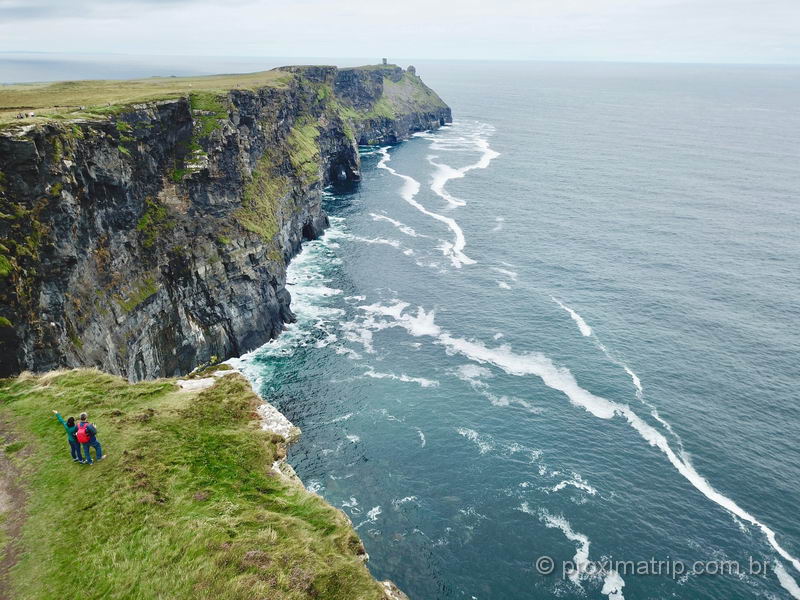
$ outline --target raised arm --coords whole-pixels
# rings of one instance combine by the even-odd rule
[[[65,421],[58,411],[54,410],[53,411],[53,412],[60,423],[69,434],[69,431],[67,425]]]

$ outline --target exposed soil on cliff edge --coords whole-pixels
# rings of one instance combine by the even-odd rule
[[[0,413],[0,439],[4,448],[0,453],[0,600],[11,599],[9,571],[16,564],[19,553],[19,539],[26,514],[26,491],[22,485],[23,477],[13,458],[14,456],[23,457],[29,455],[31,450],[22,443],[14,433],[10,419]]]

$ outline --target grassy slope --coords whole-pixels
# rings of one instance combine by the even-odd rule
[[[59,117],[75,118],[87,114],[101,114],[108,110],[108,104],[115,106],[160,99],[166,99],[185,96],[191,92],[213,92],[222,93],[232,89],[255,89],[268,86],[281,86],[290,76],[280,71],[266,71],[248,74],[217,75],[202,77],[158,77],[134,80],[94,80],[6,85],[0,85],[0,123],[36,122]],[[36,112],[37,116],[32,119],[18,120],[13,117],[20,112]],[[82,113],[79,107],[86,107]]]
[[[9,421],[28,449],[14,459],[25,474],[30,494],[22,537],[23,554],[10,575],[18,599],[106,598],[135,599],[166,598],[265,599],[275,600],[313,597],[345,599],[382,598],[380,589],[356,554],[362,545],[343,515],[312,494],[269,471],[270,464],[285,451],[282,437],[260,431],[253,409],[258,400],[245,380],[237,374],[223,377],[211,388],[201,392],[180,391],[171,379],[132,384],[94,370],[78,370],[0,381],[0,418]],[[68,415],[87,410],[100,431],[98,437],[110,458],[88,468],[71,462],[63,430],[52,415],[51,408]]]
[[[436,93],[425,85],[420,78],[409,73],[404,73],[402,79],[396,83],[386,76],[384,80],[384,91],[383,96],[376,104],[374,111],[380,110],[381,105],[386,107],[392,113],[388,115],[378,115],[392,118],[398,114],[429,111],[433,108],[444,108],[447,106]]]

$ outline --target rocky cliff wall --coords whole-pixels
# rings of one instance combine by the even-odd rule
[[[234,89],[224,93],[195,91],[182,97],[108,108],[109,115],[0,129],[0,377],[26,370],[42,371],[60,367],[91,366],[135,380],[186,373],[201,363],[242,354],[275,337],[292,318],[285,268],[304,240],[319,236],[328,223],[321,205],[321,189],[335,181],[359,179],[358,144],[395,143],[420,130],[435,128],[451,120],[450,110],[412,71],[392,66],[349,69],[330,67],[287,67],[277,84],[253,90]]]

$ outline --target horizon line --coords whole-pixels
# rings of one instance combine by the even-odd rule
[[[689,59],[680,60],[670,59],[614,59],[580,58],[496,58],[411,57],[399,57],[404,61],[475,62],[498,62],[521,63],[529,62],[544,63],[591,63],[624,64],[701,65],[754,66],[800,66],[800,60],[772,62],[757,60],[723,60]],[[352,59],[363,60],[366,56],[322,56],[300,55],[240,55],[196,54],[136,53],[99,51],[72,51],[68,52],[25,50],[0,50],[0,55],[13,55],[18,54],[68,56],[104,56],[151,57],[240,59],[302,59],[306,58],[330,60],[348,60]],[[380,62],[380,58],[376,58],[376,64]]]

